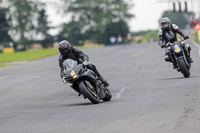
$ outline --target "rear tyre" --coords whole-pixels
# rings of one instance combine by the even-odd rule
[[[179,59],[179,60],[181,71],[181,73],[185,76],[183,77],[188,78],[190,76],[190,72],[186,65],[186,64],[183,58]]]
[[[96,94],[96,92],[91,89],[87,86],[85,85],[84,81],[81,81],[79,85],[80,90],[82,95],[87,98],[94,104],[98,104],[100,102],[99,98]]]
[[[105,93],[106,95],[104,99],[103,97],[103,101],[110,101],[112,97],[111,91],[109,89],[105,89]]]

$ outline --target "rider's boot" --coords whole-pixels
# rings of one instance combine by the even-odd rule
[[[189,63],[193,63],[193,61],[191,57],[189,57],[188,61],[189,59]]]
[[[98,71],[97,70],[96,74],[101,81],[105,86],[109,86],[109,84],[107,80],[102,77]]]
[[[172,62],[173,66],[173,69],[176,69],[177,67],[176,63]]]
[[[189,63],[193,63],[193,59],[191,57],[191,53],[190,55],[191,49],[191,48],[189,44],[186,44],[185,47],[185,49],[188,49],[186,51],[188,52],[187,55]]]

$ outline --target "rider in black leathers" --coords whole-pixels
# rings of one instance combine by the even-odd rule
[[[71,59],[74,60],[78,62],[78,64],[83,64],[89,69],[93,71],[97,75],[104,85],[109,86],[109,84],[100,74],[97,70],[95,66],[96,65],[94,65],[90,63],[88,63],[89,59],[89,57],[80,50],[75,47],[72,47],[70,43],[68,41],[64,40],[60,42],[58,47],[60,54],[58,61],[59,59],[59,65],[61,69],[60,74],[60,75],[62,79],[65,75],[64,74],[63,62],[67,59]]]
[[[176,41],[177,41],[177,35],[176,35],[177,33],[181,35],[181,36],[185,38],[183,39],[188,39],[189,37],[185,32],[180,29],[179,28],[176,24],[171,24],[171,20],[169,18],[165,17],[160,20],[161,28],[159,30],[159,39],[158,44],[162,47],[160,48],[165,48],[165,61],[170,62],[174,63],[173,64],[174,70],[177,67],[175,63],[176,62],[173,62],[169,55],[170,55],[170,51],[166,45],[168,43],[172,43]],[[191,48],[189,44],[185,44],[185,43],[182,45],[184,49],[187,53],[186,53],[188,60],[189,58],[189,63],[193,63],[193,61],[191,57],[190,58],[190,54]]]

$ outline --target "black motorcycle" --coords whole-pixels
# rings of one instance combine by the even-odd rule
[[[170,50],[170,57],[174,63],[175,63],[177,67],[177,71],[182,73],[186,79],[187,78],[190,76],[190,72],[191,64],[189,62],[188,56],[186,54],[189,52],[185,50],[184,49],[182,45],[184,40],[184,39],[181,38],[180,40],[173,43],[169,43],[165,46]]]
[[[110,101],[112,95],[109,89],[103,84],[92,70],[89,69],[88,70],[86,66],[82,64],[78,64],[76,61],[69,59],[68,59],[63,62],[63,64],[65,76],[63,79],[65,81],[71,84],[70,86],[77,92],[78,92],[79,96],[82,95],[85,99],[88,98],[92,103],[97,104],[102,100],[105,101]]]

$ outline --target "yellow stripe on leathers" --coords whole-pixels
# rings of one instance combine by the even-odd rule
[[[198,39],[200,42],[200,31],[196,32],[198,33]]]

